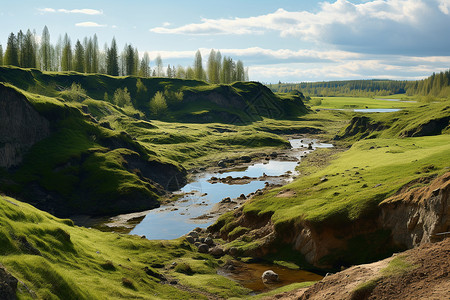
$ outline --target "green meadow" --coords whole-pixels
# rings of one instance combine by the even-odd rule
[[[371,109],[382,108],[404,108],[413,107],[417,105],[417,103],[402,102],[398,101],[379,100],[384,97],[371,98],[361,97],[313,97],[309,102],[309,103],[313,109],[363,109],[367,108]],[[391,99],[396,99],[395,94]],[[391,96],[384,98],[390,99]]]

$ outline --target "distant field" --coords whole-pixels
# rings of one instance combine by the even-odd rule
[[[370,109],[379,108],[402,108],[409,107],[417,105],[416,103],[403,102],[397,101],[390,101],[378,99],[369,98],[365,97],[315,97],[310,100],[310,104],[313,109],[327,108],[328,109],[353,109],[372,108]],[[393,95],[385,98],[389,99],[396,99],[400,98],[399,95]]]

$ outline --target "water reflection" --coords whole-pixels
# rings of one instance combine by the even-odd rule
[[[231,175],[233,178],[246,176],[256,178],[263,176],[264,174],[268,176],[280,176],[290,172],[294,172],[299,161],[282,161],[274,159],[267,162],[254,164],[242,169],[230,172],[206,173],[200,175],[192,182],[184,186],[180,191],[187,194],[173,204],[164,206],[150,211],[145,217],[130,233],[133,234],[144,235],[149,239],[172,239],[177,238],[197,227],[207,227],[213,222],[211,219],[201,220],[197,220],[193,219],[208,213],[216,203],[227,197],[236,198],[242,194],[247,195],[265,186],[265,182],[258,179],[242,184],[211,183],[207,181],[212,177],[223,178]],[[305,152],[309,152],[316,148],[323,148],[332,147],[334,145],[319,143],[315,140],[307,139],[292,139],[290,142],[293,149],[297,149],[304,147],[312,146],[312,150],[303,149],[305,151],[294,150],[298,158]]]

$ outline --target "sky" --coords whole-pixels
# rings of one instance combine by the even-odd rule
[[[140,53],[148,51],[152,60],[160,53],[165,65],[192,65],[195,52],[200,49],[205,64],[211,49],[220,50],[223,56],[230,56],[235,60],[241,59],[249,70],[250,79],[266,83],[367,79],[381,79],[410,80],[419,79],[450,68],[450,0],[330,0],[326,1],[304,0],[229,0],[225,1],[207,0],[192,1],[180,0],[163,1],[143,0],[93,0],[87,1],[25,0],[17,1],[3,0],[0,9],[0,43],[5,50],[8,35],[12,32],[35,30],[38,38],[46,24],[50,32],[52,43],[56,43],[58,36],[68,34],[72,41],[97,34],[101,49],[115,37],[121,50],[126,43],[136,46]]]

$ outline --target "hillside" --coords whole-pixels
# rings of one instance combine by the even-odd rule
[[[128,298],[153,299],[196,299],[223,298],[245,295],[248,291],[232,281],[216,274],[216,269],[221,262],[206,254],[201,254],[194,250],[194,246],[182,239],[170,241],[152,241],[136,236],[101,232],[97,230],[74,226],[72,221],[67,219],[58,219],[29,205],[12,198],[0,195],[0,273],[0,299],[15,299],[14,294],[20,299],[120,299]]]
[[[300,97],[296,96],[280,98],[258,83],[235,83],[231,85],[209,85],[200,81],[159,78],[114,77],[103,75],[84,75],[76,73],[43,73],[37,70],[11,67],[0,67],[0,82],[1,107],[1,168],[0,190],[29,202],[42,209],[64,217],[77,214],[108,215],[145,210],[159,206],[159,201],[168,191],[177,189],[185,184],[187,171],[180,163],[208,157],[213,153],[228,149],[233,151],[237,148],[286,147],[286,141],[272,133],[255,130],[253,123],[264,121],[264,117],[287,118],[307,111]],[[158,114],[150,110],[150,100],[158,91],[167,95],[167,108]],[[118,90],[129,90],[130,104],[112,103]],[[170,100],[177,95],[176,103]]]
[[[393,252],[420,244],[411,240],[432,235],[441,232],[449,231],[447,185],[450,152],[449,117],[448,101],[415,107],[394,113],[376,114],[369,116],[355,116],[337,137],[342,146],[349,145],[349,149],[325,149],[316,151],[300,163],[298,170],[301,175],[290,184],[267,191],[262,195],[253,198],[236,211],[225,214],[211,228],[229,242],[228,247],[236,247],[242,256],[257,256],[275,260],[281,257],[287,257],[301,264],[307,263],[322,268],[337,269],[341,267],[368,262],[385,257]],[[387,219],[391,208],[382,203],[385,199],[413,188],[427,186],[436,193],[427,193],[423,201],[427,203],[423,212],[418,204],[407,204],[397,208],[399,224]],[[411,219],[415,210],[422,221],[415,228]],[[431,218],[433,226],[424,223],[425,218]],[[433,187],[432,182],[435,178],[441,182]],[[431,215],[442,216],[437,219]]]

